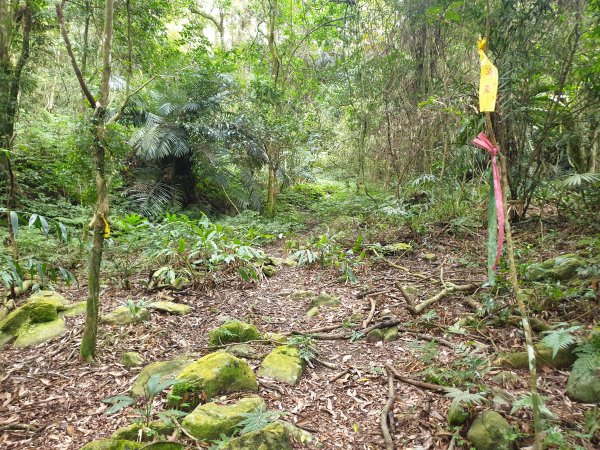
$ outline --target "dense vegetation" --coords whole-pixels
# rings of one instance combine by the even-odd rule
[[[273,253],[282,252],[299,266],[334,274],[338,283],[369,291],[374,267],[407,269],[389,255],[429,254],[437,242],[464,244],[464,254],[453,262],[478,272],[482,289],[472,296],[481,306],[477,315],[455,326],[458,333],[481,331],[483,321],[506,324],[514,315],[511,267],[527,292],[526,313],[549,322],[545,342],[557,351],[585,341],[593,364],[598,364],[598,313],[600,258],[600,0],[453,1],[447,0],[366,1],[340,0],[295,2],[287,0],[105,0],[0,0],[0,278],[3,284],[4,315],[27,299],[26,292],[44,289],[71,290],[88,302],[80,359],[89,362],[100,357],[98,319],[105,289],[115,288],[132,298],[162,289],[207,292],[234,283],[255,287],[274,274]],[[498,103],[489,123],[507,166],[507,216],[516,243],[505,251],[494,279],[485,279],[486,228],[488,224],[489,156],[470,143],[487,125],[478,107],[479,58],[476,41],[486,35],[489,54],[500,73]],[[598,431],[598,409],[589,408],[570,431],[556,417],[535,423],[536,444],[564,448],[592,448],[600,442]],[[475,388],[486,361],[463,356],[444,369],[436,366],[437,350],[424,346],[422,360],[432,362],[420,378],[443,386]],[[533,264],[572,252],[582,259],[572,282],[533,276]],[[535,399],[519,400],[514,408],[541,412]],[[472,410],[484,397],[457,397]],[[418,320],[425,327],[436,318],[433,309]],[[452,445],[461,445],[460,433],[453,429]],[[532,443],[533,428],[518,438]],[[363,338],[356,329],[351,341]]]

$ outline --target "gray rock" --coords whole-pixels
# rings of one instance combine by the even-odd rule
[[[511,435],[513,431],[508,422],[498,413],[494,411],[484,411],[472,424],[468,432],[467,437],[470,443],[478,450],[507,450],[513,448]]]
[[[585,403],[600,403],[600,359],[596,358],[596,364],[587,365],[581,364],[576,364],[569,377],[567,384],[567,393],[570,398],[575,401]]]
[[[139,353],[135,352],[126,352],[122,354],[121,360],[121,364],[127,367],[138,367],[142,365],[143,363],[143,359]]]

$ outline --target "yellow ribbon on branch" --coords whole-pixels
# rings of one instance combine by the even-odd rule
[[[480,112],[494,112],[497,97],[498,83],[498,71],[486,55],[484,50],[488,41],[484,38],[479,41],[478,46],[480,58],[481,71],[479,89],[479,105]]]

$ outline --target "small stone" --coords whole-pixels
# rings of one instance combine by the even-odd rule
[[[258,371],[258,376],[272,378],[290,385],[296,385],[300,379],[303,373],[305,362],[300,356],[299,348],[287,345],[276,347],[263,361]]]
[[[133,314],[127,306],[119,306],[114,310],[106,315],[101,317],[101,323],[125,325],[128,324],[144,322],[150,319],[150,314],[147,308],[143,308],[139,309],[136,314]]]
[[[64,335],[67,331],[65,322],[62,318],[58,318],[52,321],[32,324],[27,327],[20,330],[14,343],[14,347],[29,347],[38,345],[42,343]]]
[[[311,304],[312,307],[333,306],[339,305],[340,301],[339,297],[329,295],[329,294],[322,293],[312,299]]]
[[[437,260],[437,255],[436,255],[433,253],[426,253],[422,255],[423,259],[427,260],[432,262]]]
[[[413,297],[416,296],[420,295],[420,291],[416,288],[413,286],[405,285],[407,286],[403,286],[403,288],[407,294]]]
[[[513,386],[517,383],[520,378],[514,373],[509,371],[501,371],[492,378],[493,383],[501,384],[507,386]]]
[[[234,343],[245,342],[253,340],[260,340],[261,336],[254,325],[242,322],[236,320],[232,320],[216,328],[209,332],[209,344],[212,346],[217,346],[230,343]]]
[[[454,426],[458,426],[463,424],[467,420],[469,416],[468,412],[463,409],[464,408],[457,404],[452,404],[448,411],[448,421],[449,425]]]
[[[470,443],[478,450],[507,450],[511,448],[511,434],[513,430],[507,421],[498,413],[494,411],[484,411],[472,424],[468,432],[467,437]]]
[[[160,376],[160,383],[169,379],[175,379],[183,370],[183,369],[194,361],[186,356],[182,356],[171,360],[155,362],[144,367],[133,383],[131,390],[131,395],[134,397],[144,397],[148,380],[152,375],[159,374]]]
[[[570,398],[575,401],[585,403],[600,403],[600,365],[597,357],[596,360],[596,364],[589,366],[576,364],[569,377],[567,384],[567,393]]]
[[[139,353],[135,352],[124,352],[121,358],[121,364],[127,367],[138,367],[142,365],[143,365],[143,359]]]
[[[257,352],[255,348],[248,344],[240,343],[241,344],[236,344],[228,346],[227,348],[223,350],[230,354],[239,358],[255,359],[259,359],[263,356]]]
[[[255,375],[246,361],[224,352],[216,352],[207,355],[186,366],[176,378],[183,381],[173,386],[171,402],[186,398],[186,402],[194,408],[199,402],[200,398],[209,399],[214,398],[217,394],[237,392],[246,390],[254,392],[258,391],[258,383]]]
[[[383,246],[383,249],[384,253],[391,254],[397,254],[407,252],[411,252],[413,249],[412,245],[408,243],[403,243],[402,242],[398,243],[390,244]]]
[[[185,315],[189,314],[192,310],[190,306],[183,304],[176,303],[169,301],[158,301],[150,304],[148,308],[167,313],[177,315]]]
[[[279,333],[274,333],[268,332],[263,334],[263,339],[268,340],[274,341],[280,343],[284,343],[286,342],[288,338],[284,335]]]
[[[269,278],[274,276],[277,272],[277,270],[275,266],[271,265],[266,265],[262,267],[263,274],[267,277]]]
[[[374,343],[381,341],[384,339],[384,332],[380,329],[376,329],[372,330],[368,333],[366,338],[367,342]]]
[[[511,409],[512,405],[514,401],[514,396],[507,392],[502,389],[492,389],[492,396],[493,394],[492,403],[495,411],[504,413],[508,413]]]
[[[385,328],[383,331],[383,338],[384,342],[386,342],[395,341],[398,337],[398,328],[399,327],[395,326],[393,327]]]
[[[230,436],[234,434],[239,423],[245,418],[244,414],[256,413],[261,412],[266,410],[266,405],[264,400],[257,396],[243,398],[234,404],[226,405],[221,405],[213,402],[204,404],[199,406],[190,414],[184,418],[182,424],[183,428],[196,438],[205,441],[217,439],[221,434]]]
[[[311,318],[316,316],[319,314],[320,308],[316,306],[314,307],[312,307],[307,313],[307,317]]]

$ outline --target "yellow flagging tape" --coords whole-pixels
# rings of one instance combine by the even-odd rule
[[[107,239],[110,237],[110,227],[108,222],[104,215],[102,215],[102,219],[104,223],[104,238]]]
[[[480,57],[481,71],[479,89],[479,105],[480,112],[491,112],[495,111],[495,106],[497,97],[498,83],[498,70],[492,63],[484,52],[484,48],[486,47],[486,38],[479,40],[478,46]]]

